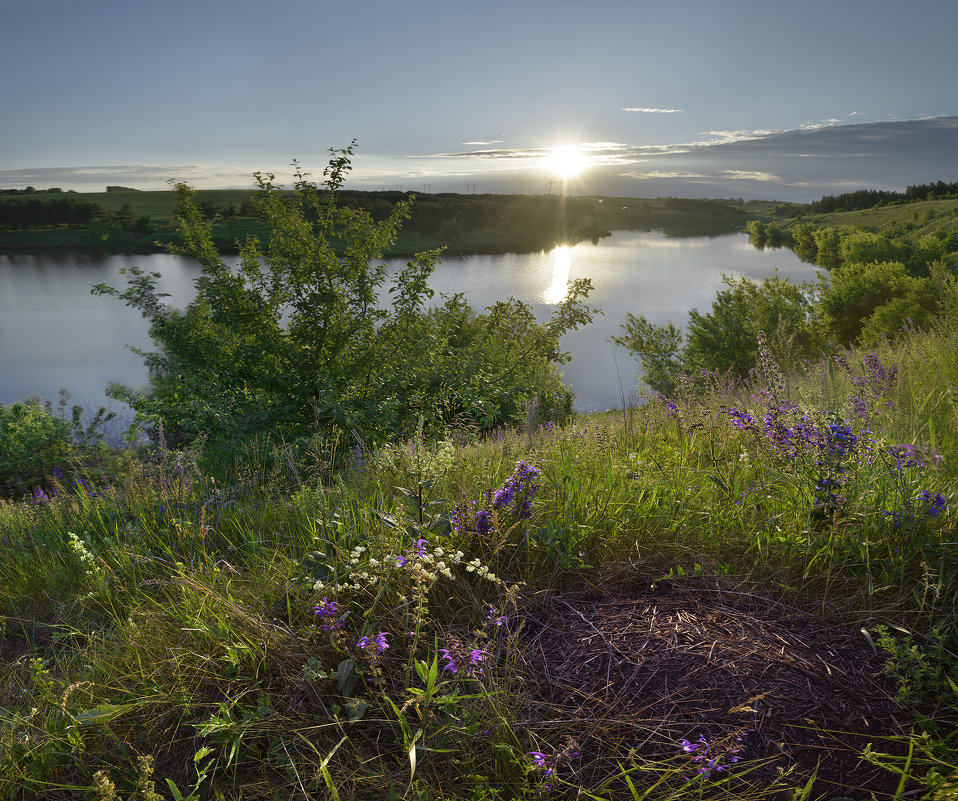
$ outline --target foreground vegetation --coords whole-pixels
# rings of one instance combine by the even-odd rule
[[[0,748],[0,796],[12,798],[481,798],[538,796],[610,798],[803,797],[944,798],[957,781],[955,666],[958,643],[955,483],[958,447],[955,406],[957,326],[953,320],[872,353],[856,352],[784,377],[766,351],[754,382],[558,426],[544,424],[479,438],[469,426],[369,452],[333,437],[303,456],[253,443],[230,476],[214,479],[196,470],[196,453],[164,450],[130,461],[112,478],[101,467],[86,478],[83,445],[72,446],[33,495],[0,505],[0,531],[7,556],[0,568],[0,603],[4,616]],[[583,697],[608,693],[607,673],[643,629],[642,598],[664,605],[671,596],[685,609],[734,597],[751,602],[725,625],[787,609],[818,619],[806,636],[833,626],[885,671],[887,692],[857,703],[889,706],[891,723],[853,731],[829,731],[822,721],[776,720],[828,679],[824,668],[803,674],[802,695],[775,699],[772,678],[723,708],[674,705],[652,713],[648,688],[614,716],[590,717]],[[588,641],[597,669],[572,697],[556,697],[570,666],[543,638],[542,619],[575,624],[598,596],[635,611],[633,634]],[[830,671],[851,671],[831,643],[819,653]],[[843,771],[843,749],[873,771]],[[713,686],[736,669],[709,661]],[[710,631],[700,659],[711,659],[721,633]],[[828,745],[801,745],[809,730]]]

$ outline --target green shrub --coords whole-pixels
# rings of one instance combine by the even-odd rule
[[[55,416],[38,401],[17,403],[7,406],[0,405],[0,495],[16,495],[41,485],[54,469],[63,465],[73,454],[72,428],[69,422]]]
[[[252,237],[241,246],[241,267],[233,271],[222,261],[212,237],[212,225],[199,208],[193,190],[183,184],[176,186],[179,208],[176,223],[184,244],[170,249],[198,260],[202,266],[195,299],[183,312],[166,307],[155,287],[156,276],[133,270],[125,292],[100,284],[95,291],[118,296],[147,317],[157,352],[145,355],[153,386],[149,396],[115,385],[109,392],[135,409],[139,419],[164,430],[168,443],[177,447],[206,437],[206,458],[229,460],[242,444],[262,435],[289,442],[308,442],[336,431],[347,432],[369,445],[410,434],[422,421],[429,434],[444,429],[453,419],[467,417],[482,430],[524,420],[529,404],[561,411],[571,407],[555,368],[569,357],[558,347],[562,335],[590,321],[592,311],[582,304],[591,287],[587,280],[575,281],[549,321],[539,324],[528,305],[511,299],[477,313],[457,294],[430,310],[429,277],[439,259],[439,251],[420,253],[387,285],[387,268],[379,262],[410,212],[410,201],[399,202],[381,222],[338,200],[353,150],[334,151],[320,190],[297,166],[294,192],[281,191],[270,176],[257,175],[260,213],[271,231],[265,252]]]

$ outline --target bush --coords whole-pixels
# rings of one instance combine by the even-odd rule
[[[820,355],[824,339],[817,322],[810,285],[793,283],[776,275],[759,283],[746,278],[722,277],[727,288],[717,294],[710,313],[702,314],[694,309],[690,310],[688,331],[683,340],[682,332],[670,323],[666,326],[655,326],[642,317],[628,316],[624,335],[612,339],[643,360],[642,380],[654,390],[672,396],[677,388],[679,374],[702,371],[745,378],[758,359],[757,338],[761,332],[772,338],[777,352],[790,364]]]
[[[554,368],[566,359],[559,347],[560,336],[591,320],[592,311],[581,303],[591,287],[588,281],[572,282],[568,296],[545,325],[537,322],[528,306],[510,299],[477,315],[458,294],[431,311],[426,307],[433,294],[427,281],[439,258],[438,250],[417,254],[384,292],[387,268],[379,262],[410,212],[410,200],[401,201],[379,222],[365,210],[345,206],[337,196],[350,166],[351,147],[334,152],[320,189],[297,166],[293,192],[281,191],[271,175],[255,174],[260,190],[257,207],[271,230],[266,253],[252,237],[241,245],[241,266],[234,272],[222,261],[211,237],[211,223],[197,206],[194,190],[179,183],[176,225],[184,243],[170,250],[196,259],[203,265],[195,300],[182,312],[165,305],[155,287],[156,276],[133,269],[125,292],[100,284],[94,291],[118,296],[148,318],[157,352],[144,354],[153,384],[147,396],[117,385],[109,393],[133,406],[140,421],[163,427],[170,444],[182,445],[207,437],[207,454],[229,457],[245,442],[260,436],[307,442],[336,430],[349,432],[370,445],[413,431],[422,422],[431,433],[464,413],[485,430],[524,419],[526,405],[535,398],[562,396],[563,389]]]
[[[17,495],[41,485],[54,469],[61,466],[71,457],[73,450],[71,426],[66,420],[54,416],[37,401],[0,406],[0,495]]]

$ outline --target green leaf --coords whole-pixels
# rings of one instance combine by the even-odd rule
[[[350,698],[345,701],[345,706],[348,716],[350,722],[356,722],[362,719],[369,706],[368,702],[362,699],[356,698]]]
[[[355,660],[351,658],[340,661],[337,670],[337,677],[340,693],[345,698],[349,698],[359,678],[355,668]]]
[[[77,714],[75,718],[77,723],[82,726],[98,725],[109,722],[117,718],[135,706],[134,704],[112,704],[104,703],[90,709],[85,710]]]

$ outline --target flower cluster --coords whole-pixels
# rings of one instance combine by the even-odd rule
[[[701,734],[695,742],[685,739],[680,740],[682,752],[688,756],[691,762],[696,769],[696,776],[702,776],[707,779],[713,772],[717,773],[725,770],[732,764],[741,760],[740,754],[745,748],[741,745],[743,738],[742,733],[736,733],[710,742],[705,736]]]
[[[541,470],[520,460],[516,464],[514,473],[492,496],[492,507],[499,512],[513,510],[519,519],[527,519],[531,516],[532,503],[538,488],[538,482]]]
[[[757,431],[757,422],[754,416],[744,410],[741,410],[736,407],[731,407],[727,409],[727,414],[731,419],[733,426],[744,430]]]
[[[496,520],[508,516],[520,520],[529,519],[532,514],[533,501],[538,490],[541,471],[520,459],[516,464],[514,472],[498,489],[484,491],[482,508],[476,509],[477,503],[468,499],[458,506],[452,517],[452,525],[457,533],[474,532],[482,536],[491,531]]]
[[[665,408],[665,414],[668,419],[679,419],[680,414],[678,405],[672,400],[669,399],[661,393],[657,393],[656,398]]]
[[[439,654],[445,663],[442,669],[444,673],[448,672],[454,675],[462,673],[472,678],[479,678],[485,675],[482,666],[483,660],[489,655],[487,651],[475,648],[467,648],[457,639],[451,636],[447,648],[439,649]]]
[[[860,439],[853,431],[848,423],[833,421],[817,429],[813,429],[815,437],[811,441],[818,451],[814,463],[821,471],[816,484],[813,504],[817,507],[836,508],[845,500],[840,490],[847,479],[848,466],[845,462],[859,451]]]
[[[916,446],[911,444],[903,443],[890,449],[890,453],[897,462],[896,466],[899,470],[903,467],[926,467],[929,463],[935,467],[940,467],[943,461],[943,456],[936,450],[926,445]]]
[[[887,408],[891,408],[892,400],[885,400],[886,396],[890,394],[896,382],[899,370],[898,366],[885,367],[876,353],[872,351],[863,356],[863,375],[859,377],[852,377],[851,381],[853,385],[859,389],[859,394],[851,398],[852,406],[855,415],[869,421],[879,404],[883,405]]]
[[[467,563],[465,569],[470,573],[475,571],[476,575],[493,583],[502,583],[502,580],[497,577],[487,566],[482,564],[480,560],[477,558]]]
[[[804,412],[784,396],[785,386],[769,354],[764,354],[761,368],[770,386],[751,397],[764,403],[765,409],[759,418],[743,408],[731,407],[725,410],[733,426],[752,433],[776,455],[800,470],[806,470],[814,481],[813,505],[819,512],[837,510],[845,500],[844,489],[851,477],[853,467],[861,460],[872,461],[875,443],[872,433],[866,429],[856,430],[848,420],[843,420],[835,414],[820,414]]]
[[[893,518],[893,525],[896,530],[911,529],[918,525],[920,519],[928,517],[938,519],[946,508],[947,502],[945,497],[940,493],[933,493],[927,490],[920,490],[914,498],[905,498],[903,505],[903,510],[899,512],[885,511],[884,516]]]
[[[314,607],[314,614],[319,620],[319,625],[322,630],[327,632],[332,633],[341,629],[343,625],[342,619],[338,617],[339,613],[338,604],[334,601],[330,601],[324,596],[321,602]]]
[[[94,579],[100,577],[102,569],[94,556],[89,550],[87,542],[82,538],[73,532],[67,532],[67,544],[73,552],[85,574],[90,578]]]
[[[376,657],[380,656],[390,647],[386,640],[388,632],[380,632],[372,637],[364,636],[356,643],[356,647],[367,652],[372,656]]]
[[[921,490],[918,495],[919,499],[926,507],[925,513],[930,517],[938,518],[946,505],[946,499],[941,493],[932,493],[926,490]]]
[[[571,735],[563,735],[560,741],[560,748],[550,755],[540,751],[527,752],[532,760],[533,770],[543,770],[543,777],[546,781],[544,786],[547,790],[552,788],[552,784],[560,767],[566,764],[579,755],[578,743]]]
[[[506,615],[500,613],[498,609],[491,604],[487,604],[489,609],[484,627],[489,627],[498,628],[508,624],[508,619]]]

